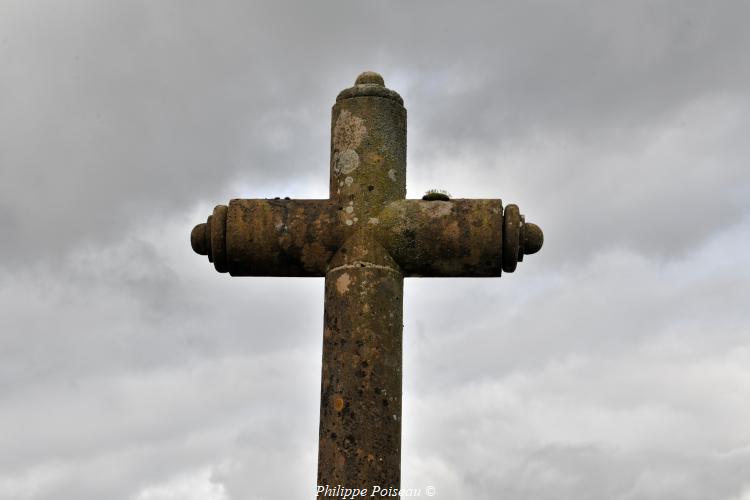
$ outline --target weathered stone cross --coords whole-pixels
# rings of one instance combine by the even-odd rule
[[[501,199],[452,199],[439,195],[437,200],[406,200],[406,113],[401,96],[385,87],[381,75],[367,71],[358,77],[354,86],[340,92],[333,107],[330,170],[330,198],[325,200],[237,199],[216,207],[205,223],[197,225],[190,234],[193,250],[207,256],[218,271],[237,276],[325,276],[324,330],[319,439],[318,484],[356,488],[400,488],[403,277],[499,277],[502,271],[513,272],[518,261],[542,248],[543,235],[538,226],[525,222],[516,205],[502,206]]]

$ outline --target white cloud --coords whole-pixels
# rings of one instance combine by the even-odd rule
[[[212,481],[211,468],[207,468],[190,474],[182,474],[167,481],[161,484],[147,487],[134,497],[133,500],[228,500],[224,486]]]

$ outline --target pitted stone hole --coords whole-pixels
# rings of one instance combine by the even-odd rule
[[[368,185],[368,191],[372,191],[374,190],[374,186],[372,185]]]

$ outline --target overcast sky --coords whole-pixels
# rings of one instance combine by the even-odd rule
[[[717,1],[315,2],[51,0],[1,0],[0,16],[0,500],[264,500],[312,498],[316,475],[323,299],[323,279],[233,278],[218,273],[189,247],[189,232],[216,205],[237,197],[327,198],[330,106],[362,70],[376,70],[404,99],[409,114],[407,195],[415,199],[431,188],[446,189],[455,197],[504,199],[545,230],[545,247],[500,279],[408,279],[405,288],[404,340],[403,487],[434,486],[444,500],[750,500],[750,11],[748,2]]]

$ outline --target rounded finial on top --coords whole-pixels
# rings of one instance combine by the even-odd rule
[[[352,87],[342,90],[338,95],[336,99],[337,102],[352,98],[367,97],[379,97],[392,100],[403,106],[403,100],[398,93],[385,87],[383,78],[380,74],[371,71],[367,71],[362,73],[356,78],[355,83]]]
[[[360,74],[355,81],[355,85],[370,84],[384,86],[384,80],[382,76],[378,73],[370,71],[367,71]]]

